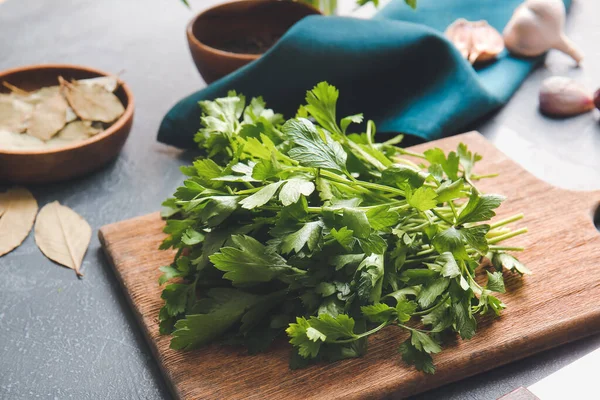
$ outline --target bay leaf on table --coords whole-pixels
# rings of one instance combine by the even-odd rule
[[[82,84],[76,81],[70,83],[59,77],[61,84],[62,92],[65,96],[74,112],[83,120],[104,122],[109,123],[114,121],[124,113],[124,108],[121,102],[115,95],[99,85],[90,85]]]
[[[39,149],[45,147],[45,142],[35,137],[22,133],[17,133],[4,130],[0,129],[0,149],[5,150],[16,150],[35,149]]]
[[[68,207],[61,205],[57,200],[44,206],[39,212],[35,226],[35,237],[36,243],[44,255],[53,261],[66,267],[73,269],[79,277],[83,276],[80,271],[81,265],[91,239],[92,230],[89,224],[78,214]]]
[[[28,123],[27,134],[38,138],[45,141],[50,139],[64,127],[66,123],[66,112],[68,105],[65,99],[58,93],[43,100],[35,106]]]
[[[25,239],[28,235],[34,223],[38,208],[37,202],[29,190],[22,188],[13,188],[4,193],[2,197],[3,210],[3,214],[0,218],[0,256],[8,253],[18,247]]]
[[[27,125],[27,121],[31,114],[33,109],[31,105],[23,101],[16,96],[5,94],[0,94],[0,130],[5,130],[18,133],[26,131]]]

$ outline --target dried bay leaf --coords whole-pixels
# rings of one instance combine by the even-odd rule
[[[25,95],[18,96],[24,101],[34,105],[38,104],[47,99],[55,96],[60,93],[60,87],[56,85],[55,86],[43,87],[33,92],[29,92],[29,94],[25,96]]]
[[[45,147],[45,142],[35,137],[25,134],[12,132],[4,130],[0,130],[0,149],[5,150],[16,150],[33,149],[37,149]]]
[[[0,94],[0,130],[4,130],[17,133],[24,132],[27,127],[27,120],[32,113],[33,107],[27,103],[21,100],[16,96],[4,94]]]
[[[28,235],[34,223],[38,208],[37,202],[29,190],[22,188],[10,189],[2,195],[2,201],[4,213],[0,219],[0,256],[8,253],[20,245]]]
[[[114,121],[124,113],[124,107],[118,98],[112,93],[108,91],[103,87],[98,85],[90,85],[82,84],[76,81],[70,83],[59,77],[61,84],[62,92],[65,96],[74,112],[83,120],[104,122],[109,123]]]
[[[75,270],[77,276],[83,276],[80,271],[81,265],[91,239],[92,231],[91,227],[81,216],[71,209],[56,201],[45,205],[40,211],[35,226],[35,237],[36,243],[44,255],[53,261],[64,266]]]
[[[101,130],[93,126],[92,122],[88,121],[81,121],[79,120],[68,123],[56,136],[56,138],[70,140],[84,140],[101,132]]]
[[[106,90],[110,92],[114,92],[118,88],[119,84],[118,78],[115,76],[101,76],[101,77],[85,79],[77,81],[81,84],[91,86],[96,85],[102,87]]]
[[[66,123],[68,123],[74,121],[78,119],[77,115],[75,114],[71,107],[67,107],[66,112]]]
[[[64,127],[66,123],[66,114],[68,105],[65,99],[60,94],[56,94],[47,98],[43,99],[40,103],[36,104],[28,124],[27,134],[38,138],[45,141],[50,139]]]

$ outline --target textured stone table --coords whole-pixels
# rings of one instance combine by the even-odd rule
[[[122,76],[134,91],[137,107],[132,133],[120,157],[101,171],[72,182],[31,188],[41,205],[56,200],[75,209],[90,222],[95,231],[83,268],[86,277],[79,282],[72,271],[52,264],[37,249],[31,235],[20,248],[0,260],[0,399],[151,399],[170,398],[164,381],[153,359],[113,274],[102,253],[95,234],[101,225],[155,211],[162,200],[172,193],[182,179],[178,167],[191,159],[191,155],[157,143],[154,138],[161,118],[172,104],[181,97],[205,85],[195,70],[188,52],[183,28],[193,14],[175,0],[74,0],[70,1],[0,0],[0,69],[45,62],[58,62],[82,64],[117,73],[124,69]],[[600,29],[596,16],[600,14],[600,2],[579,0],[575,2],[568,25],[572,39],[580,44],[586,56],[583,69],[572,69],[570,60],[559,54],[550,54],[545,67],[537,71],[528,79],[508,106],[486,122],[474,127],[536,175],[556,185],[573,189],[600,189],[600,129],[597,112],[568,120],[551,120],[540,116],[536,108],[537,90],[542,79],[555,73],[574,76],[593,86],[600,86]],[[422,395],[417,399],[494,399],[519,386],[527,386],[599,346],[600,337],[593,337]],[[216,2],[212,0],[191,0],[195,10]]]

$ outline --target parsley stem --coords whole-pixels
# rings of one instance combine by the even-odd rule
[[[367,182],[356,180],[354,183],[362,186],[366,188],[380,191],[385,192],[393,193],[404,197],[405,196],[405,192],[403,190],[388,186]]]
[[[392,193],[405,197],[405,193],[403,190],[388,186],[354,179],[351,181],[336,174],[329,171],[324,170],[320,170],[321,175],[330,179],[336,182],[343,183],[347,185],[356,185],[363,188],[368,189],[376,190],[381,192],[385,192]],[[355,188],[357,186],[349,186]]]
[[[419,225],[409,228],[405,229],[407,233],[408,232],[416,232],[421,230],[428,225],[429,225],[429,222],[427,221]]]
[[[511,238],[527,232],[529,230],[526,228],[522,228],[512,232],[496,237],[492,239],[488,240],[488,244],[495,244],[500,242]]]
[[[435,215],[443,221],[450,225],[450,226],[454,225],[453,221],[451,221],[447,219],[440,213],[434,209],[431,209],[431,210],[433,213]]]
[[[493,229],[506,225],[519,220],[523,218],[525,214],[520,213],[505,219],[496,222],[490,225],[490,230]]]
[[[251,194],[256,192],[262,189],[264,187],[260,186],[262,187],[251,188],[235,192],[235,194],[242,195],[247,194]]]
[[[416,253],[416,257],[417,256],[427,255],[432,253],[436,250],[432,248],[430,248]]]
[[[416,169],[419,169],[419,166],[411,161],[401,157],[398,157],[394,158],[394,160],[395,162],[407,165]]]
[[[458,214],[457,212],[453,201],[449,201],[448,203],[454,216],[454,219],[457,220],[458,218]]]
[[[440,300],[437,304],[425,310],[424,310],[411,314],[411,318],[413,316],[419,316],[427,314],[433,311],[446,302],[446,301],[449,297],[449,293],[446,293]]]
[[[488,247],[490,248],[488,249],[493,250],[512,251],[524,251],[525,249],[524,247],[520,247],[502,246],[498,246],[492,245]]]
[[[415,264],[419,264],[428,261],[434,261],[437,257],[435,254],[434,256],[430,256],[421,258],[412,259],[408,259],[405,261],[405,265]]]
[[[396,325],[410,331],[416,331],[424,333],[435,333],[435,331],[433,330],[426,330],[410,327],[406,325],[399,323],[396,324]]]
[[[489,241],[489,239],[503,235],[512,231],[511,229],[507,228],[497,228],[493,230],[490,230],[486,235],[486,237]]]
[[[478,175],[472,174],[470,179],[477,180],[488,178],[493,178],[499,176],[499,174],[497,173],[490,173],[492,174]]]
[[[398,148],[398,152],[404,155],[412,156],[413,157],[420,158],[426,160],[427,158],[422,154],[414,152],[411,151],[403,148]]]
[[[392,323],[392,321],[387,321],[370,330],[360,334],[357,334],[353,337],[349,339],[336,340],[328,343],[339,343],[337,344],[345,343],[349,343],[370,335],[375,333]]]

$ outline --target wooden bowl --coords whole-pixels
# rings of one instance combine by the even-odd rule
[[[0,182],[25,183],[46,183],[62,181],[83,175],[99,168],[115,158],[122,148],[130,132],[133,120],[134,106],[133,96],[128,86],[120,81],[120,87],[114,92],[125,108],[124,114],[108,128],[102,132],[86,140],[61,147],[46,149],[0,150]],[[5,81],[27,91],[31,91],[47,86],[58,85],[57,77],[61,76],[67,80],[76,79],[76,80],[111,75],[101,71],[82,66],[49,64],[16,68],[0,72],[0,88],[0,92],[9,92],[1,83]]]
[[[191,20],[187,27],[187,39],[192,56],[198,70],[206,82],[210,83],[230,73],[260,57],[262,53],[259,47],[255,53],[231,52],[231,42],[253,38],[259,42],[272,42],[280,37],[294,24],[306,16],[321,14],[320,11],[307,4],[293,1],[269,0],[243,0],[221,4],[204,11]]]

